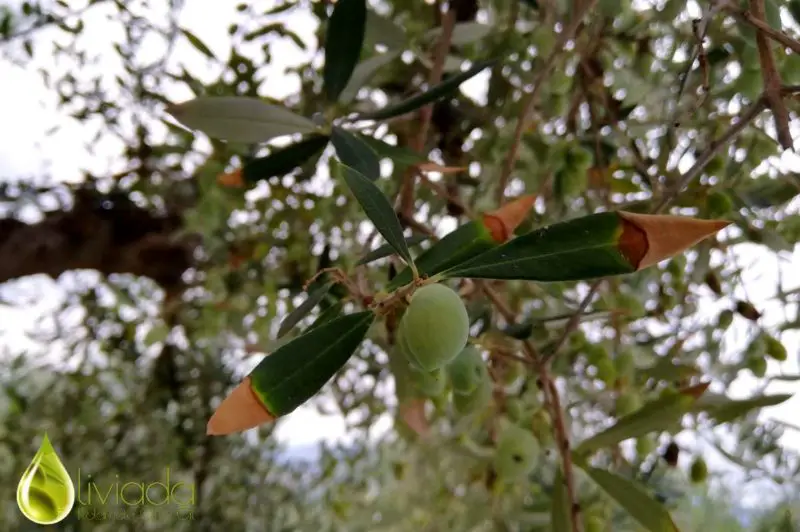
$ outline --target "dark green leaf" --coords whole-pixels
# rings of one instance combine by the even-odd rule
[[[306,332],[310,331],[334,319],[339,317],[343,309],[343,303],[340,301],[337,302],[321,312],[317,318],[308,328]]]
[[[597,450],[615,445],[620,442],[628,439],[646,435],[651,432],[667,428],[681,419],[684,414],[691,410],[691,405],[696,401],[693,397],[681,394],[674,394],[651,401],[635,412],[621,418],[611,427],[582,442],[574,451],[578,454],[589,454]]]
[[[413,261],[405,241],[401,225],[389,200],[375,184],[356,170],[344,164],[336,165],[340,175],[344,180],[369,218],[381,234],[407,264],[412,265]]]
[[[394,254],[395,252],[394,248],[389,244],[385,244],[369,252],[356,263],[356,265],[363,265],[388,256]],[[429,237],[425,235],[413,235],[410,237],[405,239],[407,246],[411,247],[412,246],[417,245],[429,239]]]
[[[303,164],[322,151],[328,143],[329,137],[320,135],[316,135],[290,145],[276,149],[267,156],[255,159],[246,163],[242,170],[242,177],[246,182],[253,183],[263,179],[268,179],[275,176],[279,177],[284,176]]]
[[[288,332],[301,320],[310,313],[325,296],[331,288],[331,284],[324,284],[309,292],[307,299],[285,317],[281,325],[277,334],[277,338],[280,338]]]
[[[195,48],[210,59],[216,59],[213,53],[198,37],[188,30],[184,29],[179,30]]]
[[[560,467],[557,472],[554,480],[551,513],[551,528],[553,532],[567,532],[571,530],[571,504],[569,498],[563,473]]]
[[[380,178],[380,162],[376,153],[370,146],[355,135],[341,128],[336,126],[332,127],[331,141],[336,151],[337,156],[344,164],[353,168],[372,181],[374,181]]]
[[[383,141],[367,135],[357,135],[365,142],[378,154],[379,158],[387,158],[397,165],[416,165],[427,161],[426,157],[408,148],[401,146],[397,146],[391,145]]]
[[[618,214],[613,212],[603,212],[548,226],[515,238],[443,273],[449,277],[461,277],[526,280],[545,282],[583,280],[612,275],[632,273],[636,269],[625,258],[618,248],[618,242],[621,229],[621,220]]]
[[[585,469],[590,478],[607,494],[614,500],[639,523],[651,532],[679,532],[677,527],[666,509],[641,487],[635,482],[613,473],[590,467]]]
[[[723,397],[715,396],[708,401],[698,401],[693,410],[698,411],[705,411],[708,415],[719,423],[724,423],[729,422],[741,417],[745,416],[753,410],[777,405],[786,401],[793,396],[790,394],[778,394],[774,395],[764,395],[742,400],[733,400]]]
[[[493,65],[497,61],[493,59],[476,63],[473,67],[466,71],[450,77],[439,84],[422,93],[418,94],[396,104],[385,107],[377,111],[360,115],[358,119],[382,120],[411,112],[427,104],[435,101],[445,96],[458,88],[462,83],[471,78],[483,70]]]
[[[367,15],[366,0],[339,0],[335,5],[333,12],[329,20],[325,41],[325,62],[323,70],[324,87],[329,101],[335,102],[348,83],[357,64],[363,47]]]
[[[795,174],[787,174],[776,179],[764,176],[751,180],[746,181],[746,184],[736,191],[736,193],[746,205],[752,208],[761,208],[776,207],[784,204],[788,202],[800,193],[800,178]]]
[[[497,245],[494,241],[485,225],[479,221],[471,221],[459,227],[434,244],[414,261],[420,275],[426,275],[431,276],[443,271],[447,268],[460,264],[477,255]],[[389,289],[397,288],[406,284],[412,280],[412,272],[408,268],[398,274],[388,285]]]
[[[341,369],[363,340],[376,317],[370,310],[334,319],[295,338],[266,357],[250,374],[251,384],[254,392],[260,397],[271,414],[277,417],[285,415],[293,411],[317,393],[334,374]]]
[[[507,326],[503,329],[503,333],[513,338],[523,340],[529,338],[533,331],[533,320],[526,320],[520,323],[515,323]]]

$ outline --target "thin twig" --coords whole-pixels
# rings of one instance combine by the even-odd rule
[[[775,123],[778,141],[785,150],[791,149],[794,145],[790,129],[788,111],[782,98],[781,93],[782,80],[776,66],[770,44],[764,32],[758,28],[756,38],[764,87],[764,97],[772,112]],[[766,18],[764,0],[750,0],[751,13],[752,19],[762,21]]]
[[[536,103],[537,98],[543,86],[543,82],[552,69],[568,41],[574,38],[580,28],[584,15],[593,9],[598,0],[588,0],[581,10],[576,12],[569,24],[560,35],[551,53],[547,58],[533,81],[534,89],[526,96],[514,133],[514,138],[503,166],[496,193],[497,204],[501,204],[504,197],[507,184],[517,160],[521,139]]]
[[[432,87],[441,81],[445,62],[450,45],[455,24],[455,12],[449,8],[442,21],[442,31],[433,53],[433,62],[428,81],[428,86]],[[411,148],[419,153],[424,149],[427,139],[433,112],[433,103],[421,107],[419,111],[419,123],[416,136],[412,138]],[[416,168],[411,167],[405,173],[401,187],[400,198],[400,209],[404,216],[409,217],[413,210],[414,200],[414,183],[417,172]]]
[[[726,10],[739,20],[752,26],[765,35],[785,47],[789,48],[794,52],[800,54],[800,41],[793,38],[780,31],[774,29],[765,22],[756,18],[749,11],[740,9],[736,6],[727,3]]]
[[[655,214],[662,212],[669,204],[681,191],[685,187],[692,181],[699,176],[707,165],[716,154],[731,141],[757,117],[766,107],[766,102],[763,96],[755,102],[741,115],[736,123],[729,127],[719,139],[712,141],[708,148],[703,152],[700,155],[692,166],[687,172],[680,177],[674,187],[662,196],[661,200],[654,209]]]
[[[586,309],[602,283],[602,279],[594,282],[590,287],[588,293],[584,297],[576,310],[571,316],[568,322],[565,326],[564,331],[555,345],[549,353],[545,355],[545,361],[549,361],[553,357],[562,349],[570,335],[575,331],[580,323],[580,319],[584,314]]]

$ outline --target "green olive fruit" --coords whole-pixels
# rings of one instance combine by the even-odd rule
[[[609,385],[613,384],[616,378],[616,369],[612,360],[608,358],[599,361],[595,364],[596,372],[596,378]]]
[[[409,374],[410,379],[416,388],[425,395],[431,397],[439,396],[444,392],[446,384],[446,376],[444,370],[440,368],[431,372],[420,371],[409,364],[410,368]]]
[[[706,480],[708,476],[708,470],[706,462],[701,458],[698,457],[691,465],[690,474],[691,481],[694,483],[700,483]]]
[[[512,480],[522,478],[531,473],[538,463],[540,455],[540,447],[539,443],[532,433],[516,425],[510,424],[503,430],[497,443],[494,458],[494,469],[500,479],[505,480]]]
[[[466,344],[469,334],[469,318],[465,307],[459,295],[447,286],[440,284],[431,284],[418,289],[411,298],[410,304],[403,317],[400,325],[402,340],[401,345],[413,364],[418,368],[429,372],[444,366],[458,355]]]
[[[474,345],[467,345],[456,358],[447,365],[447,372],[454,391],[460,394],[465,395],[472,393],[483,380],[490,378],[488,371],[479,351]]]
[[[542,446],[549,446],[553,440],[552,422],[550,416],[544,408],[541,408],[532,415],[532,427],[533,433]]]
[[[629,415],[638,410],[641,406],[641,401],[639,395],[633,392],[627,392],[619,395],[617,398],[615,407],[617,416],[621,417]]]
[[[767,371],[768,366],[767,361],[764,357],[758,356],[752,356],[747,359],[746,365],[748,369],[752,372],[755,377],[762,378],[764,377]]]
[[[726,309],[721,311],[717,319],[717,327],[725,331],[733,322],[734,314],[730,309]]]
[[[452,397],[453,405],[456,412],[461,415],[467,415],[472,414],[484,409],[490,404],[492,397],[494,385],[491,379],[485,379],[480,383],[478,387],[469,394],[466,395],[453,392]]]
[[[726,194],[718,191],[714,191],[707,196],[706,201],[706,207],[710,216],[724,216],[730,213],[734,207],[733,203],[730,197]]]
[[[548,56],[553,51],[557,38],[552,28],[545,25],[540,25],[531,35],[531,42],[536,48],[538,57]]]
[[[553,94],[562,95],[568,94],[572,86],[573,78],[566,73],[563,69],[556,69],[551,75],[549,81],[549,86],[550,90]]]
[[[787,360],[787,351],[784,345],[777,339],[769,335],[765,335],[764,341],[765,339],[766,354],[771,358],[778,361],[783,361]]]
[[[529,410],[521,399],[512,397],[513,398],[507,398],[505,402],[505,412],[510,420],[516,423],[521,423],[525,418]]]
[[[584,532],[604,532],[606,529],[606,524],[605,520],[601,517],[592,515],[587,517],[585,521]]]
[[[656,445],[652,438],[647,436],[642,436],[636,440],[636,448],[637,454],[640,459],[643,459],[651,454],[655,449]]]

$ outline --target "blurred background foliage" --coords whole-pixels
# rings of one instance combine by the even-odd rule
[[[64,292],[56,308],[35,320],[25,345],[3,340],[0,453],[0,529],[33,530],[16,509],[14,490],[46,429],[68,467],[91,473],[98,483],[124,479],[147,482],[169,466],[172,478],[195,484],[196,498],[191,522],[164,511],[133,521],[85,521],[73,516],[52,528],[75,530],[549,530],[554,452],[535,377],[501,355],[529,336],[545,352],[556,345],[586,290],[586,283],[492,283],[518,319],[508,324],[479,290],[468,295],[470,314],[498,381],[491,415],[466,423],[449,416],[446,405],[428,405],[433,437],[421,442],[399,418],[386,353],[368,341],[311,405],[322,413],[345,416],[350,439],[301,455],[275,440],[273,425],[242,436],[206,437],[206,421],[228,389],[280,342],[275,336],[283,316],[303,300],[303,284],[320,268],[335,265],[351,271],[360,257],[380,244],[353,199],[328,175],[327,153],[284,176],[261,181],[247,189],[222,186],[217,177],[271,148],[228,144],[184,131],[164,114],[165,104],[202,94],[270,97],[305,117],[324,112],[320,73],[328,2],[246,2],[237,6],[226,49],[214,51],[180,22],[184,1],[36,1],[0,6],[0,47],[5,61],[40,70],[42,84],[58,98],[59,111],[95,135],[86,152],[109,163],[75,183],[61,183],[57,170],[46,176],[4,176],[0,183],[3,304],[26,306],[25,277],[43,273],[57,279]],[[644,400],[703,377],[719,395],[745,380],[748,395],[776,382],[798,381],[795,351],[800,318],[797,287],[776,273],[800,238],[797,161],[781,153],[770,113],[759,114],[674,200],[674,213],[731,219],[735,226],[680,257],[630,276],[606,281],[554,365],[571,432],[577,440]],[[762,80],[752,29],[724,8],[708,14],[703,59],[698,59],[694,20],[704,15],[695,1],[601,2],[541,89],[534,122],[524,135],[506,195],[539,194],[535,209],[522,230],[610,208],[647,211],[762,92]],[[464,61],[499,55],[504,61],[467,88],[435,106],[427,150],[432,161],[469,170],[430,178],[439,186],[417,186],[411,230],[444,234],[466,219],[463,205],[476,212],[497,206],[503,162],[511,146],[522,95],[552,49],[572,6],[561,1],[459,0],[450,3],[464,29],[445,66],[456,71]],[[793,530],[798,524],[796,501],[800,456],[780,439],[791,427],[753,412],[720,427],[702,416],[602,455],[602,464],[643,482],[670,508],[683,530]],[[346,110],[368,110],[419,90],[431,65],[429,31],[442,23],[433,4],[411,0],[374,0],[363,60],[390,47],[406,51],[381,68]],[[501,416],[531,420],[534,432],[549,449],[529,483],[495,484],[483,453]],[[606,530],[637,530],[626,516],[580,480],[583,514]],[[13,235],[29,223],[28,243],[79,234],[98,245],[79,258],[62,253],[29,254]],[[748,297],[746,253],[779,258],[762,273],[776,278],[773,296]],[[369,132],[391,143],[407,145],[416,132],[416,119],[403,117]],[[768,22],[796,37],[798,8],[773,1]],[[786,86],[800,81],[799,56],[775,45],[776,62]],[[391,258],[357,270],[360,281],[378,289],[387,282]],[[693,486],[687,472],[697,453],[717,453],[708,479]],[[738,505],[744,488],[771,494],[762,513]],[[403,167],[383,162],[385,192],[396,195]],[[289,51],[300,60],[277,73],[269,67]],[[105,47],[91,46],[86,34],[113,32]],[[796,100],[785,99],[794,118]],[[207,5],[211,25],[216,7]]]

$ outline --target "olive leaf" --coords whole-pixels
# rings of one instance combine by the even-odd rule
[[[559,467],[555,476],[553,487],[551,514],[551,529],[554,531],[567,531],[571,530],[571,505],[568,494],[562,469]]]
[[[215,55],[205,43],[189,30],[181,28],[180,31],[187,39],[193,47],[207,57],[211,59],[215,59]]]
[[[469,44],[482,39],[489,35],[493,28],[489,25],[476,22],[462,22],[454,25],[451,38],[451,44],[456,46],[460,45]],[[423,39],[430,42],[438,39],[442,32],[442,27],[437,27],[425,33]]]
[[[380,178],[380,161],[375,151],[365,142],[359,137],[337,126],[333,126],[331,136],[331,141],[336,151],[337,156],[344,164],[353,168],[372,181],[374,181]]]
[[[323,69],[324,86],[329,102],[335,102],[347,85],[359,60],[364,41],[367,16],[366,0],[340,0],[335,4],[333,12],[329,20],[325,41],[325,63]]]
[[[411,112],[427,104],[435,101],[445,96],[455,90],[464,82],[473,77],[483,70],[493,65],[497,61],[494,59],[476,63],[473,67],[459,74],[450,77],[433,87],[424,92],[397,103],[373,112],[362,114],[358,118],[364,120],[383,120]]]
[[[371,251],[362,257],[355,265],[364,265],[369,263],[391,255],[395,253],[395,249],[389,244],[385,244]],[[412,247],[428,240],[430,238],[426,235],[413,235],[405,239],[407,246]]]
[[[301,320],[310,313],[325,296],[331,288],[331,283],[326,283],[316,288],[309,293],[306,299],[302,303],[286,316],[281,325],[277,334],[277,338],[280,338],[290,331]]]
[[[646,492],[640,485],[617,474],[590,467],[583,469],[591,479],[607,494],[615,501],[636,521],[651,532],[678,532],[678,529],[667,510]]]
[[[232,142],[253,143],[265,142],[274,138],[299,133],[314,133],[319,129],[313,122],[306,118],[296,114],[284,107],[267,103],[259,99],[246,97],[208,97],[202,96],[182,103],[169,105],[166,111],[182,124],[190,129],[199,130],[211,137]]]
[[[246,182],[253,183],[263,179],[268,179],[272,177],[282,177],[308,161],[313,157],[322,152],[329,142],[329,136],[315,135],[300,141],[274,150],[269,155],[248,161],[242,168],[242,177]]]
[[[400,55],[400,51],[395,51],[373,56],[359,63],[355,68],[346,87],[342,91],[338,99],[339,103],[344,104],[350,103],[356,96],[359,89],[366,85],[379,70],[393,61]]]
[[[373,182],[352,167],[340,163],[334,165],[336,173],[344,180],[367,215],[381,234],[407,264],[413,265],[413,260],[403,235],[403,231],[398,218],[389,200],[383,192],[375,186]]]

